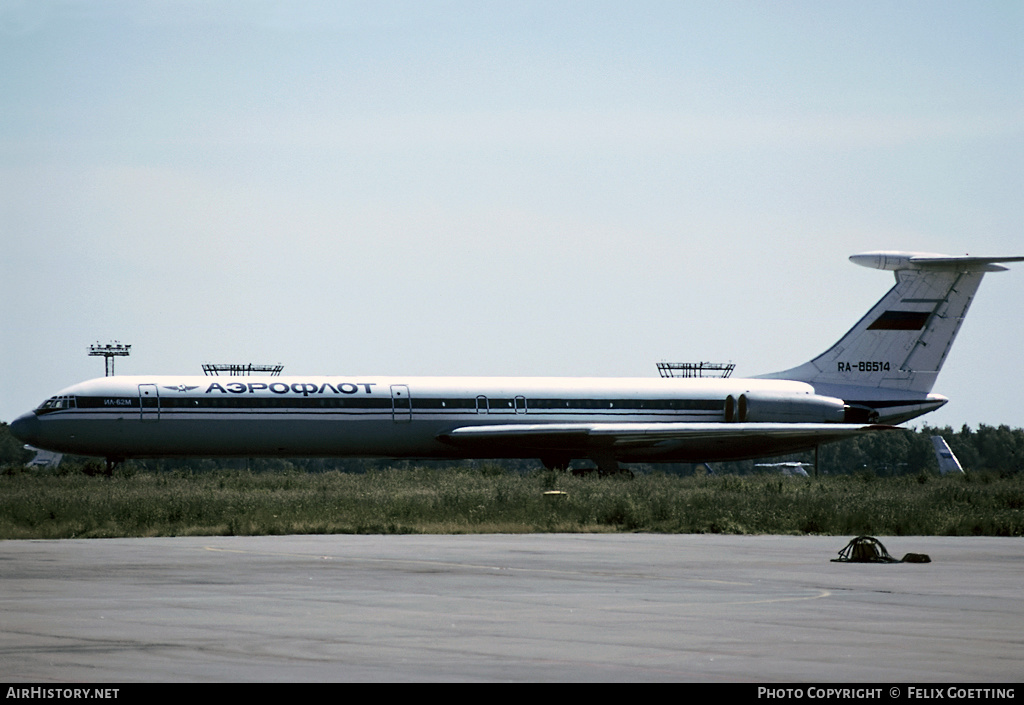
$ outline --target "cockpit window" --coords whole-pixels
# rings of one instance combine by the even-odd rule
[[[53,411],[72,408],[76,408],[75,397],[66,395],[52,397],[43,402],[38,408],[39,411]]]

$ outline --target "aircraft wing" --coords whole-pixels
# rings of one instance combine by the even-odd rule
[[[616,455],[657,455],[661,453],[680,457],[710,455],[719,456],[725,446],[735,446],[738,453],[757,458],[758,452],[766,455],[840,440],[864,433],[899,428],[889,425],[784,423],[666,423],[596,423],[480,425],[457,428],[440,435],[439,440],[457,446],[474,450],[516,448],[521,450],[577,452],[584,454],[595,452],[610,452]]]

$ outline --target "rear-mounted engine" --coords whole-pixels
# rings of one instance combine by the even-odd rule
[[[729,395],[725,402],[725,421],[733,422],[817,423],[856,423],[847,420],[848,407],[842,399],[810,394],[769,394],[753,392],[748,392],[735,397]]]

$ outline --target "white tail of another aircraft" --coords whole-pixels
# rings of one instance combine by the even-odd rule
[[[942,436],[937,435],[931,437],[936,456],[938,463],[940,474],[944,475],[950,473],[964,473],[962,466]]]
[[[826,352],[797,368],[762,376],[766,378],[795,380],[811,383],[822,393],[832,393],[848,400],[907,399],[927,397],[933,386],[985,273],[1006,270],[997,263],[1023,261],[1022,257],[978,257],[899,252],[872,252],[852,256],[850,261],[863,266],[894,271],[896,284],[863,318]],[[946,400],[936,395],[936,407]]]

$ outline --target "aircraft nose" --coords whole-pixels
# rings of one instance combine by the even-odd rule
[[[38,441],[40,429],[40,424],[38,419],[35,414],[30,412],[22,415],[15,419],[10,425],[10,430],[13,436],[24,443],[33,445]]]

